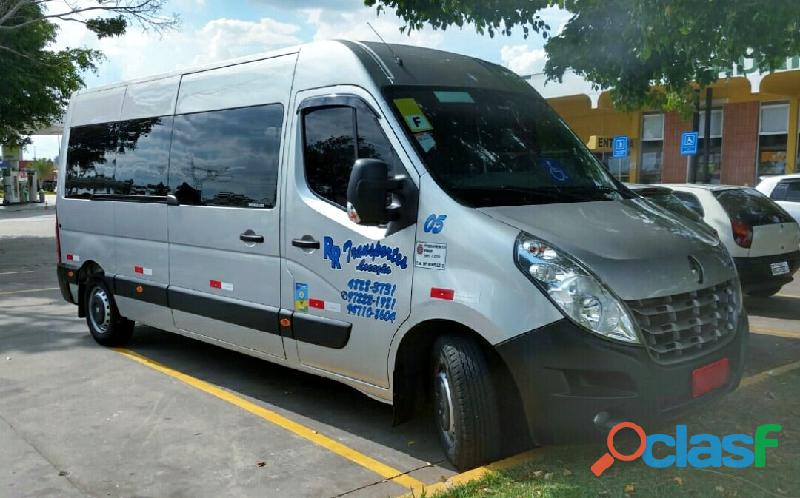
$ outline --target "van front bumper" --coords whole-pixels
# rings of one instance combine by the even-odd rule
[[[531,437],[535,443],[566,442],[590,439],[601,435],[616,422],[631,421],[646,427],[673,418],[685,410],[710,402],[735,389],[741,380],[749,330],[746,314],[742,313],[736,334],[727,344],[704,355],[678,363],[666,365],[656,363],[642,345],[627,345],[602,339],[582,329],[565,318],[536,330],[521,335],[497,345],[496,349],[506,364],[519,391]],[[692,374],[694,370],[726,357],[730,363],[730,375],[726,384],[697,398],[692,396]]]

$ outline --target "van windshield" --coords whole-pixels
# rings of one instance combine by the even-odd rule
[[[495,90],[470,88],[443,88],[412,86],[393,86],[386,89],[388,100],[417,148],[434,180],[450,195],[462,204],[475,207],[612,200],[633,195],[618,184],[542,98],[533,92],[507,92]]]

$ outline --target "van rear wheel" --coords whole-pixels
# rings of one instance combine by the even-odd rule
[[[90,281],[87,285],[84,302],[87,325],[93,338],[100,344],[106,346],[121,346],[128,342],[132,335],[135,323],[119,315],[113,296],[103,281],[98,279]]]
[[[440,440],[447,457],[460,471],[478,466],[497,457],[500,444],[500,436],[496,395],[492,376],[486,356],[480,347],[473,341],[467,338],[447,335],[436,340],[433,350],[433,367],[432,371],[434,416]]]

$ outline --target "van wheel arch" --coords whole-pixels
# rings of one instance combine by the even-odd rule
[[[78,316],[83,318],[85,316],[85,304],[86,284],[93,278],[104,278],[104,270],[97,262],[90,260],[84,263],[78,271],[77,277],[78,285]]]
[[[502,448],[504,454],[514,453],[529,448],[535,439],[529,432],[519,390],[505,363],[492,345],[476,331],[459,323],[448,320],[430,320],[416,325],[404,335],[397,350],[393,375],[393,405],[395,425],[407,421],[429,408],[431,403],[430,360],[434,344],[439,337],[445,335],[454,335],[466,338],[478,345],[488,360],[498,401],[498,411],[503,417],[501,440],[513,446]]]

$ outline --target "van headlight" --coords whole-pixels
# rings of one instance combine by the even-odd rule
[[[543,240],[523,232],[517,238],[515,246],[515,255],[516,263],[520,270],[538,286],[566,316],[578,324],[603,337],[630,343],[639,342],[631,317],[622,302],[602,283],[575,259]]]

